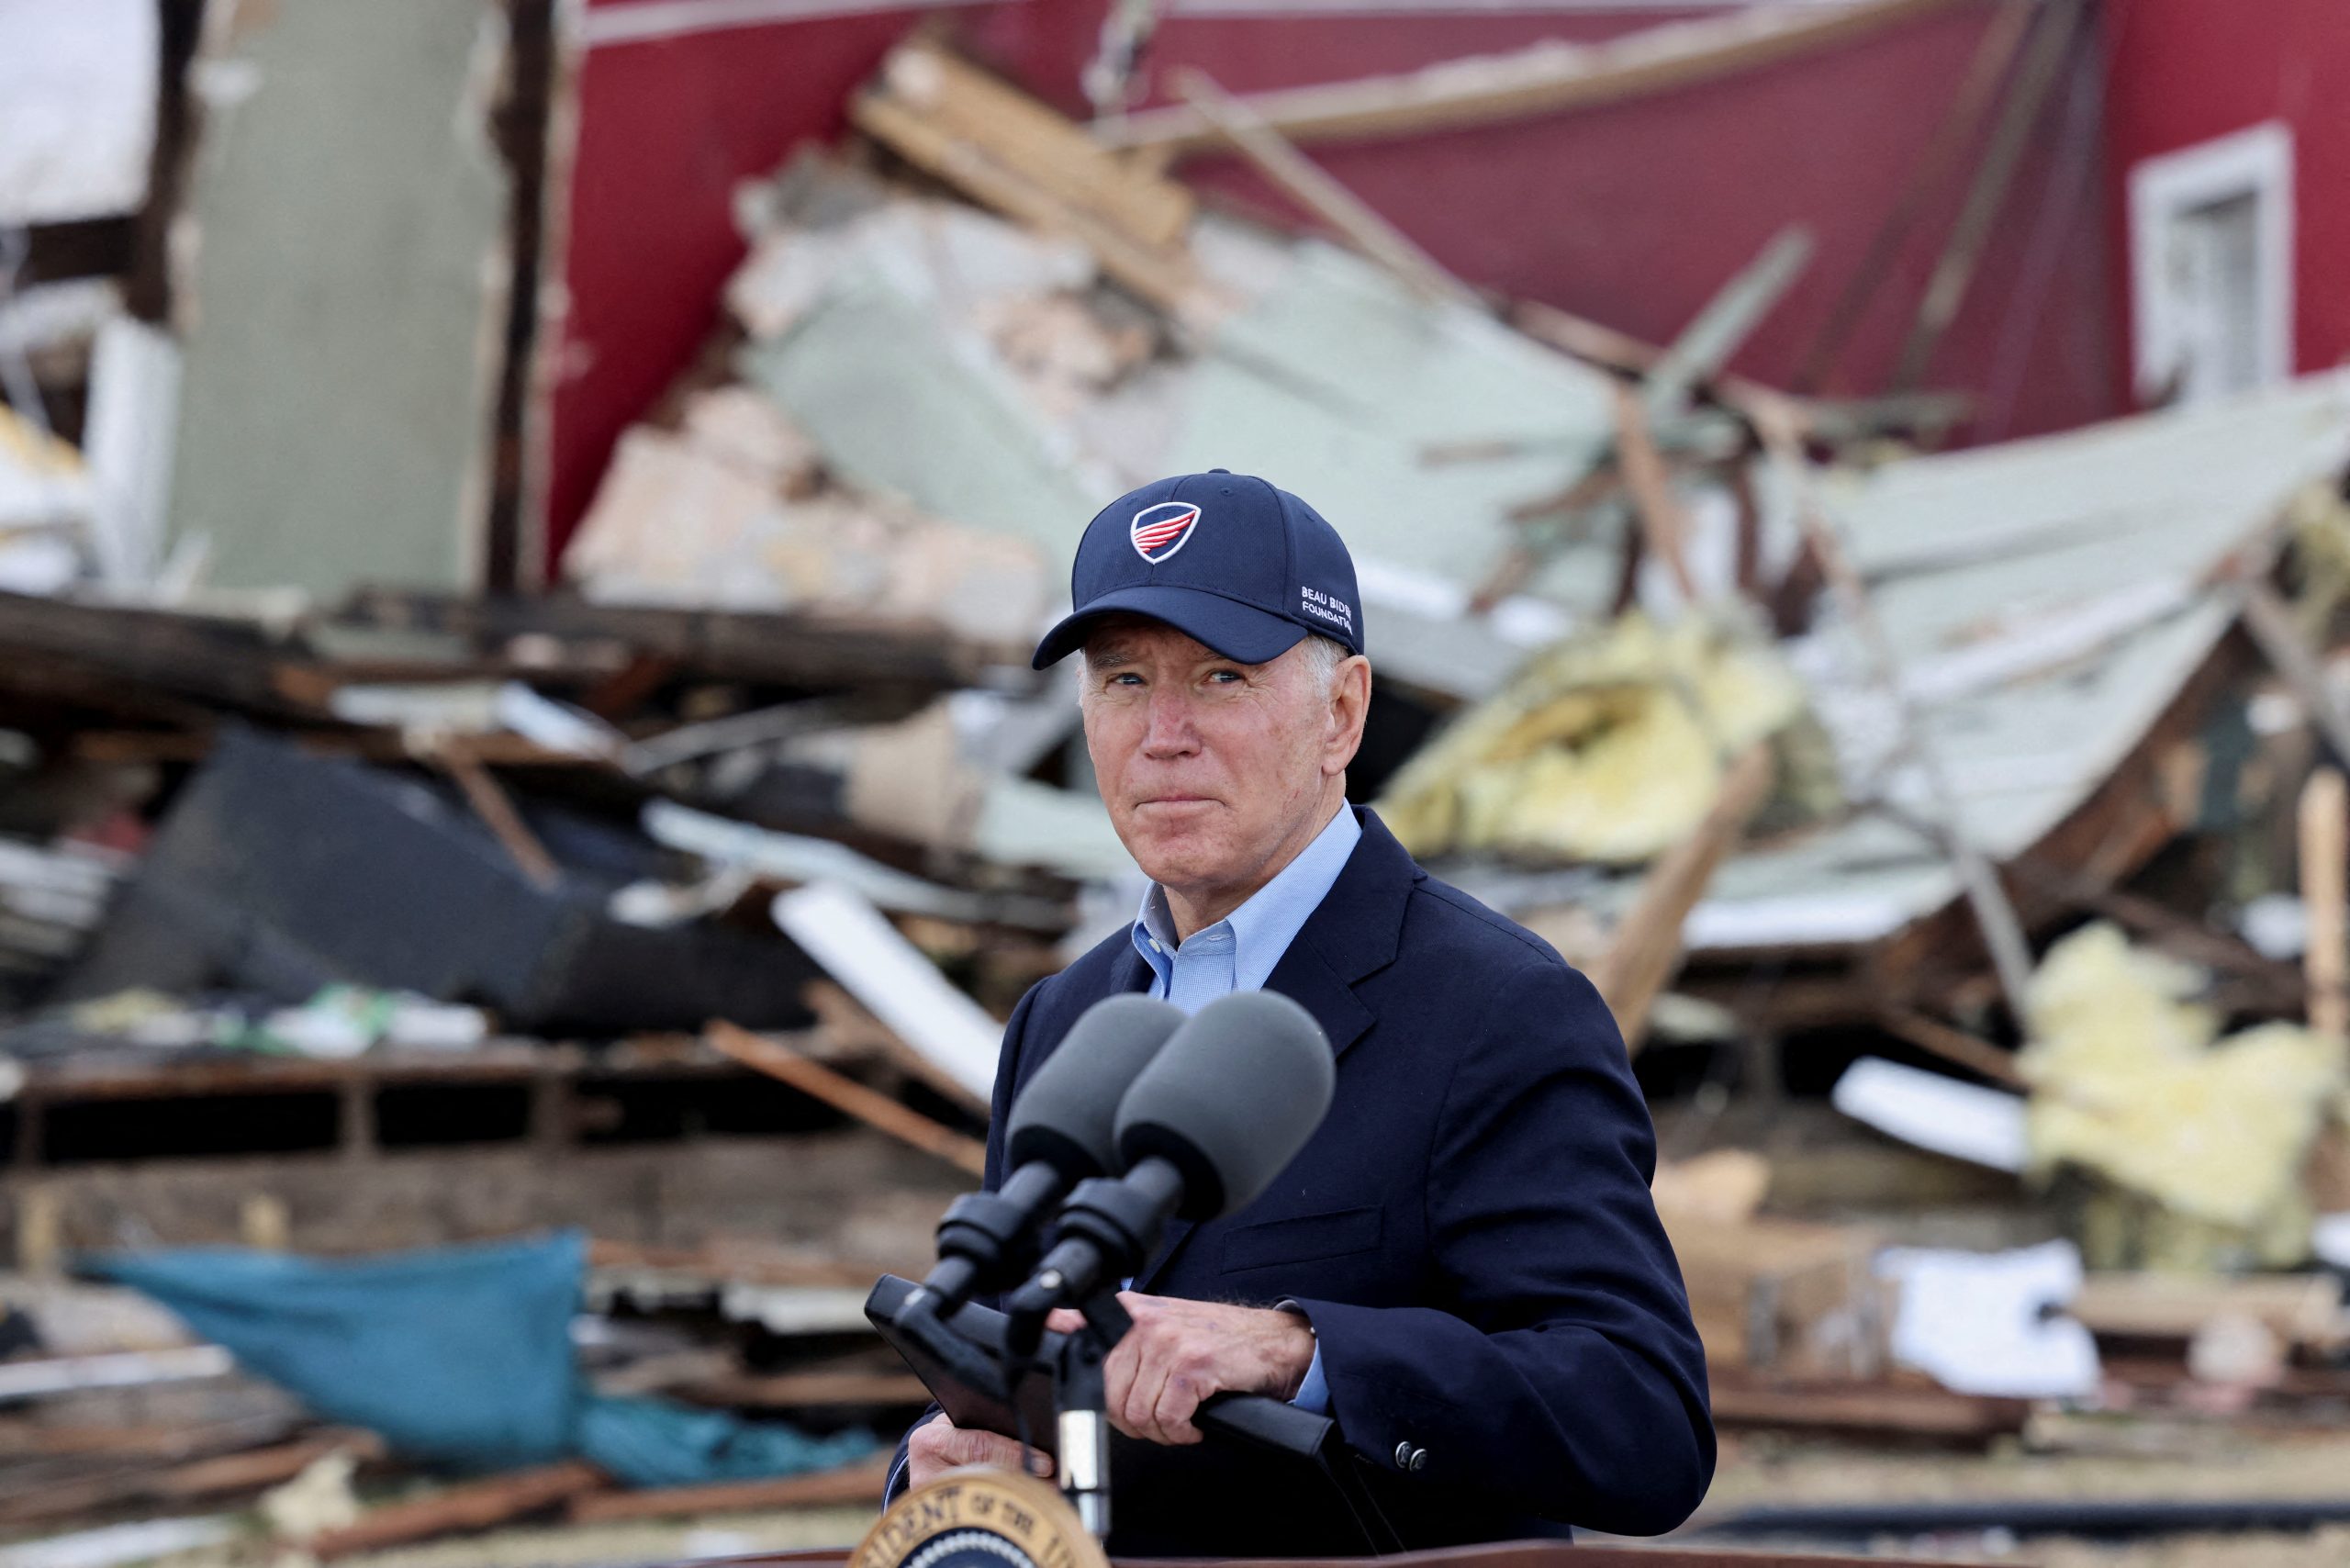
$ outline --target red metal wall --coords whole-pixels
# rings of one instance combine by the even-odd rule
[[[2108,23],[2109,80],[2107,134],[2113,173],[2109,218],[2116,263],[2115,317],[2121,353],[2116,374],[2126,376],[2129,322],[2126,180],[2135,162],[2271,120],[2289,125],[2295,145],[2295,368],[2302,374],[2326,368],[2350,358],[2350,6],[2333,0],[2111,0]]]
[[[1568,308],[1650,339],[1668,339],[1785,224],[1806,223],[1820,243],[1807,274],[1738,357],[1736,368],[1766,381],[1787,381],[1923,150],[1970,60],[1990,3],[1964,3],[1818,54],[1637,101],[1497,127],[1316,151],[1327,168],[1465,278]],[[586,505],[613,441],[691,358],[715,319],[716,292],[741,253],[727,205],[735,182],[772,167],[798,140],[838,133],[845,96],[921,12],[893,11],[783,22],[591,49],[583,73],[569,263],[571,313],[555,419],[552,531],[559,547]],[[2118,388],[2096,127],[2095,58],[2085,50],[2078,80],[2053,95],[2008,200],[1969,300],[1931,366],[1928,383],[1977,395],[1979,439],[2076,425],[2116,410]],[[1237,91],[1353,77],[1551,39],[1593,39],[1723,8],[1564,9],[1202,15],[1176,6],[1159,28],[1149,59],[1158,73],[1193,63]],[[1077,107],[1076,70],[1093,48],[1101,0],[1008,0],[946,13],[973,51],[1066,107]],[[1954,193],[1921,222],[1844,359],[1837,390],[1881,390],[1956,205]],[[1204,160],[1185,169],[1201,186],[1247,207],[1282,210],[1246,169]],[[647,0],[600,0],[599,12]],[[2064,154],[2069,124],[2082,151]]]

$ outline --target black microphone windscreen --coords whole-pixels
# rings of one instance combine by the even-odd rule
[[[1085,1011],[1023,1089],[1008,1113],[1006,1152],[1011,1170],[1040,1159],[1071,1182],[1114,1173],[1123,1168],[1116,1156],[1115,1122],[1119,1105],[1136,1080],[1186,1019],[1179,1008],[1134,992],[1107,998]]]
[[[1118,1151],[1127,1167],[1152,1155],[1169,1159],[1184,1174],[1185,1189],[1181,1215],[1193,1220],[1210,1219],[1250,1203],[1296,1155],[1326,1115],[1335,1089],[1335,1059],[1326,1037],[1311,1014],[1294,1001],[1272,991],[1241,991],[1219,998],[1190,1019],[1136,1080],[1118,1112]]]

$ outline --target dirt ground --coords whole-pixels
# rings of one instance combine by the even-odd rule
[[[1717,1522],[1752,1506],[1953,1499],[2172,1499],[2322,1498],[2350,1494],[2350,1430],[2258,1437],[2233,1428],[2139,1425],[2067,1429],[2065,1441],[2126,1451],[2033,1452],[2019,1441],[1984,1454],[1886,1450],[1767,1436],[1726,1438],[1715,1486],[1696,1523]],[[873,1521],[871,1510],[849,1507],[719,1517],[673,1523],[515,1529],[344,1560],[339,1568],[613,1568],[855,1543]],[[2205,1534],[2129,1540],[2025,1538],[1977,1531],[1855,1541],[1734,1540],[1686,1533],[1657,1542],[1613,1541],[1609,1544],[1700,1547],[1729,1553],[1796,1551],[2023,1568],[2350,1568],[2350,1524],[2303,1533]],[[294,1568],[304,1561],[257,1540],[172,1557],[158,1568]]]
[[[2350,1495],[2350,1430],[2258,1436],[2232,1428],[2116,1424],[2069,1432],[2070,1443],[2105,1447],[2104,1452],[2043,1452],[2013,1442],[1987,1454],[1872,1450],[1852,1445],[1751,1437],[1729,1439],[1700,1521],[1718,1520],[1751,1506],[1952,1499],[2313,1499]],[[2065,1568],[2350,1568],[2350,1525],[2310,1532],[2208,1534],[2120,1540],[2013,1537],[1980,1532],[1853,1542],[1751,1542],[1750,1549],[1805,1550],[1914,1559]],[[1675,1544],[1730,1547],[1730,1542],[1684,1536]]]

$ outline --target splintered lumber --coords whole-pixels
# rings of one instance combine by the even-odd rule
[[[759,1036],[724,1020],[713,1020],[705,1036],[715,1047],[745,1065],[778,1080],[862,1121],[880,1132],[978,1175],[984,1173],[985,1149],[981,1143],[952,1130],[880,1093],[813,1061],[774,1038]]]
[[[924,40],[903,44],[885,63],[878,82],[854,98],[849,114],[856,128],[925,172],[958,188],[979,203],[1045,231],[1067,235],[1088,247],[1105,274],[1141,297],[1184,320],[1203,323],[1215,313],[1215,297],[1196,269],[1184,239],[1192,212],[1188,191],[1105,152],[1073,124]]]
[[[1639,1050],[1650,1008],[1679,966],[1683,950],[1681,928],[1723,859],[1735,847],[1745,825],[1768,797],[1774,772],[1770,746],[1762,742],[1740,757],[1725,775],[1716,803],[1690,836],[1665,855],[1647,873],[1635,900],[1590,975],[1615,1015],[1628,1049]]]
[[[1894,274],[1894,262],[1926,206],[1942,193],[1964,149],[1974,143],[1983,119],[2037,11],[2036,0],[2004,0],[1985,30],[1968,72],[1897,203],[1879,226],[1863,258],[1854,270],[1799,364],[1793,384],[1797,392],[1808,392],[1822,385],[1876,293]]]
[[[678,1395],[706,1405],[766,1409],[797,1409],[820,1406],[923,1405],[932,1397],[926,1386],[912,1372],[803,1372],[764,1376],[729,1375],[694,1380],[673,1388]]]
[[[889,95],[947,136],[970,144],[1044,187],[1057,199],[1122,230],[1142,245],[1164,248],[1183,241],[1196,205],[1190,188],[1102,150],[1082,128],[1033,98],[925,39],[911,40],[893,52],[882,67],[882,83]]]
[[[557,865],[517,810],[510,797],[466,745],[453,741],[437,748],[437,759],[458,784],[468,803],[521,871],[537,888],[552,890],[562,879]]]
[[[790,1477],[632,1492],[611,1492],[574,1497],[568,1511],[570,1521],[582,1524],[811,1506],[877,1504],[888,1477],[891,1456],[882,1454],[834,1469]]]
[[[1686,533],[1680,502],[1673,492],[1668,473],[1652,438],[1647,408],[1638,391],[1619,383],[1613,387],[1619,465],[1626,488],[1630,492],[1639,526],[1639,539],[1647,552],[1664,563],[1684,599],[1695,605],[1700,598],[1682,545]]]
[[[383,1454],[382,1443],[370,1432],[338,1430],[270,1447],[207,1458],[160,1469],[143,1469],[42,1485],[20,1494],[0,1497],[0,1526],[17,1527],[135,1504],[174,1504],[209,1497],[259,1491],[288,1481],[319,1460],[337,1451],[353,1450],[369,1459]]]
[[[2210,1321],[2222,1316],[2250,1317],[2260,1322],[2287,1345],[2328,1351],[2344,1342],[2345,1327],[2341,1284],[2330,1275],[2288,1275],[2216,1279],[2172,1273],[2090,1273],[2065,1311],[2101,1338],[2189,1340]]]
[[[2328,767],[2315,770],[2302,790],[2299,803],[2300,887],[2309,926],[2304,954],[2311,1027],[2317,1033],[2341,1038],[2350,1035],[2350,977],[2344,973],[2350,956],[2345,953],[2345,901],[2350,899],[2350,887],[2345,887],[2345,814],[2350,814],[2350,792],[2341,771]]]
[[[1878,1021],[1891,1034],[1935,1056],[2001,1085],[2020,1090],[2028,1087],[2010,1053],[1986,1041],[1914,1011],[1888,1003],[1879,1009]]]
[[[1410,239],[1329,174],[1302,154],[1242,101],[1232,96],[1203,72],[1187,67],[1178,74],[1179,90],[1230,145],[1278,187],[1339,231],[1360,252],[1396,275],[1428,301],[1448,300],[1482,308],[1477,297]]]
[[[1768,1218],[1722,1222],[1683,1208],[1660,1213],[1684,1276],[1691,1311],[1711,1368],[1772,1369],[1777,1376],[1868,1378],[1882,1373],[1886,1354],[1886,1288],[1873,1272],[1880,1238],[1864,1228]]]
[[[1509,54],[1464,57],[1399,74],[1252,95],[1242,101],[1272,129],[1293,141],[1313,142],[1408,136],[1604,105],[1713,80],[1839,44],[1944,7],[1951,0],[1863,0],[1852,5],[1783,4],[1751,6],[1727,16],[1648,28],[1599,44],[1579,45],[1551,40]],[[1091,137],[1102,147],[1177,154],[1212,150],[1220,137],[1214,124],[1194,106],[1138,113],[1094,124]]]
[[[1709,1396],[1714,1420],[1723,1427],[1787,1429],[1877,1438],[1895,1437],[1980,1444],[2021,1432],[2031,1412],[2030,1401],[1964,1394],[1932,1387],[1805,1385],[1772,1386],[1717,1375],[1709,1375]]]
[[[603,1472],[582,1461],[569,1461],[544,1467],[505,1474],[454,1486],[430,1495],[372,1509],[355,1524],[319,1535],[307,1544],[311,1554],[323,1561],[455,1533],[482,1530],[547,1509],[612,1484]]]
[[[1965,298],[2039,115],[2069,55],[2086,9],[2082,0],[2054,0],[2040,8],[2041,16],[1958,219],[1922,296],[1891,382],[1891,390],[1904,393],[1919,386],[1938,346]]]

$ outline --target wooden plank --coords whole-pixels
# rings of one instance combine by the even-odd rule
[[[885,62],[880,75],[888,95],[948,135],[976,146],[1040,185],[1061,202],[1125,232],[1140,245],[1159,250],[1181,245],[1194,214],[1195,199],[1189,188],[1104,150],[1074,121],[923,38],[901,45]]]
[[[2328,1350],[2344,1343],[2344,1328],[2342,1285],[2330,1275],[2282,1275],[2222,1278],[2169,1274],[2102,1272],[2088,1274],[2065,1312],[2098,1336],[2188,1341],[2216,1316],[2237,1316],[2255,1318],[2288,1345]]]
[[[1637,1052],[1642,1041],[1649,1010],[1681,962],[1681,928],[1723,859],[1734,848],[1745,826],[1768,796],[1775,772],[1770,746],[1765,742],[1750,748],[1726,773],[1715,802],[1692,834],[1649,869],[1631,907],[1612,934],[1607,950],[1591,969],[1591,979],[1615,1015],[1628,1049]]]
[[[1897,393],[1919,386],[1938,345],[1965,299],[2032,129],[2069,54],[2086,10],[2082,0],[2049,0],[2042,14],[1957,221],[1930,278],[1889,386]]]
[[[759,1036],[724,1020],[713,1020],[705,1037],[725,1054],[867,1123],[878,1131],[956,1165],[977,1177],[985,1171],[985,1147],[980,1142],[956,1132],[863,1085],[813,1061],[774,1038]]]
[[[1850,1386],[1773,1386],[1716,1378],[1709,1379],[1712,1413],[1718,1426],[1827,1432],[1863,1438],[1894,1437],[1980,1442],[2021,1432],[2031,1410],[2030,1401],[1966,1395],[1934,1388]]]
[[[1800,362],[1791,386],[1800,394],[1816,390],[1827,380],[1845,345],[1878,292],[1895,273],[1895,263],[1914,225],[1956,172],[1959,157],[1975,140],[1981,123],[2037,12],[2038,0],[1998,0],[1998,10],[1984,32],[1964,78],[1891,211],[1886,215]]]
[[[2030,1088],[2009,1052],[1954,1027],[1911,1010],[1888,1002],[1880,1007],[1877,1019],[1889,1033],[1918,1047],[1995,1082],[2020,1090]]]
[[[1483,302],[1412,240],[1317,165],[1306,158],[1242,101],[1230,95],[1203,72],[1187,66],[1177,73],[1178,91],[1214,126],[1218,133],[1276,186],[1338,231],[1353,247],[1430,301],[1451,301],[1482,309]]]
[[[784,1478],[578,1496],[573,1500],[567,1515],[573,1523],[599,1523],[809,1506],[877,1505],[888,1477],[891,1456],[884,1454],[833,1470]]]
[[[475,813],[482,820],[526,878],[542,890],[554,890],[563,879],[558,866],[521,816],[509,797],[462,739],[452,738],[433,747],[435,757],[456,782]]]
[[[311,1555],[323,1561],[447,1535],[485,1529],[542,1511],[611,1485],[604,1473],[585,1462],[571,1461],[453,1486],[426,1496],[372,1509],[353,1525],[319,1534],[307,1544]]]
[[[734,1375],[694,1381],[674,1390],[681,1396],[706,1405],[777,1409],[847,1406],[920,1406],[928,1402],[931,1394],[920,1378],[909,1372],[812,1372],[761,1376]]]
[[[874,1270],[848,1263],[782,1256],[770,1250],[715,1244],[699,1248],[666,1248],[598,1237],[589,1242],[588,1267],[595,1271],[668,1272],[702,1276],[715,1282],[789,1288],[862,1288],[873,1283]]]
[[[1845,43],[1942,8],[1950,0],[1862,0],[1838,7],[1801,4],[1754,6],[1723,16],[1648,28],[1593,46],[1547,42],[1515,53],[1455,59],[1400,74],[1257,94],[1245,100],[1257,115],[1292,141],[1314,142],[1409,136],[1604,105],[1707,82]],[[1102,147],[1194,153],[1214,146],[1218,134],[1205,116],[1190,106],[1148,111],[1095,123],[1092,138]]]
[[[2339,1039],[2350,1037],[2350,935],[2344,924],[2350,914],[2350,886],[2345,885],[2345,819],[2350,816],[2350,792],[2341,770],[2322,767],[2312,773],[2299,797],[2300,889],[2308,922],[2303,967],[2307,980],[2309,1025],[2314,1032]]]
[[[957,187],[980,204],[1046,232],[1065,235],[1085,245],[1105,274],[1136,295],[1189,326],[1205,327],[1221,313],[1221,303],[1184,250],[1147,246],[1125,230],[1068,203],[1020,170],[1003,165],[985,150],[947,132],[893,97],[868,90],[853,100],[849,115],[856,127],[927,173]]]
[[[614,646],[666,655],[697,675],[758,680],[811,689],[845,688],[866,691],[899,685],[938,690],[983,683],[990,671],[1026,666],[1028,649],[942,634],[934,625],[865,616],[827,617],[596,604],[567,592],[530,598],[476,597],[371,588],[355,593],[337,617],[352,623],[450,633],[484,644],[504,644],[524,636],[577,643],[609,655]]]
[[[51,1483],[0,1501],[0,1525],[25,1526],[129,1505],[184,1503],[207,1497],[257,1491],[286,1482],[322,1457],[349,1449],[371,1458],[382,1455],[382,1443],[372,1433],[339,1430],[263,1449],[208,1458],[160,1469],[140,1469],[70,1482]]]
[[[1701,597],[1687,563],[1684,542],[1686,535],[1685,520],[1651,433],[1648,408],[1640,393],[1620,383],[1612,386],[1620,471],[1639,526],[1638,536],[1646,553],[1663,562],[1684,600],[1694,606]]]

